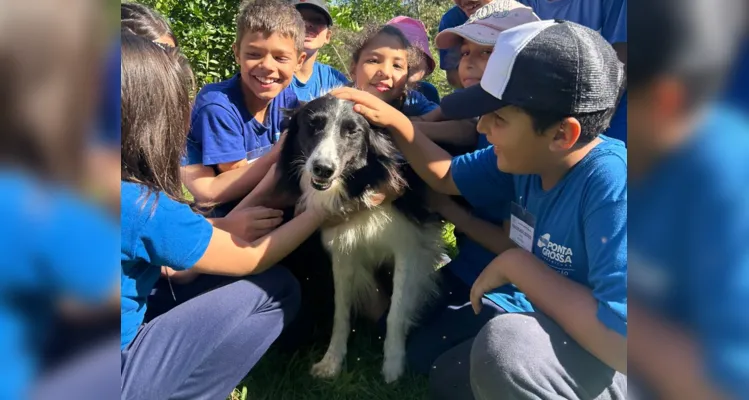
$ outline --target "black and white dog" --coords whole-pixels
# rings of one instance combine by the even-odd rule
[[[442,253],[441,225],[438,218],[426,209],[424,201],[424,184],[400,157],[389,135],[382,130],[371,126],[365,118],[353,110],[353,103],[326,95],[304,105],[290,116],[287,135],[278,163],[285,189],[300,195],[300,207],[321,207],[334,213],[351,213],[347,222],[321,230],[324,246],[331,255],[335,290],[335,309],[331,342],[323,359],[312,367],[311,372],[315,377],[328,378],[339,375],[347,350],[351,308],[360,307],[372,300],[376,290],[375,272],[383,265],[393,266],[393,290],[387,324],[382,372],[386,382],[393,382],[402,375],[405,365],[405,345],[408,332],[413,325],[419,310],[437,291],[435,267]],[[377,189],[405,193],[395,201],[374,206],[369,199]],[[352,213],[358,207],[364,211]]]

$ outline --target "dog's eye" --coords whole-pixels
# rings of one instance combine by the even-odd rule
[[[309,120],[309,124],[312,128],[319,129],[323,128],[325,124],[325,120],[323,117],[319,116],[311,116]]]
[[[349,136],[353,136],[358,135],[362,133],[362,129],[355,123],[343,123],[341,127],[341,129],[344,134],[345,135]]]

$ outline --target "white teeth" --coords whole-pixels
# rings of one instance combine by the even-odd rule
[[[274,83],[278,80],[274,79],[268,78],[263,78],[256,76],[254,76],[255,79],[264,84],[269,84]]]

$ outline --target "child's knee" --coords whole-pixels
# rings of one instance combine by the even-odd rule
[[[301,305],[301,291],[299,282],[289,270],[282,266],[275,266],[262,274],[267,274],[266,281],[269,283],[267,292],[273,304],[277,304],[277,307],[284,311],[284,325],[288,324],[297,314]]]

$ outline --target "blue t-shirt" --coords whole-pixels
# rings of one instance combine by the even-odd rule
[[[234,162],[244,159],[253,160],[267,153],[280,136],[284,118],[283,110],[297,108],[299,103],[292,89],[286,87],[269,105],[264,123],[257,121],[248,111],[245,105],[240,75],[238,74],[228,80],[207,85],[201,89],[196,98],[192,113],[191,126],[188,137],[186,164],[201,164],[211,166],[223,163]]]
[[[213,233],[212,225],[203,217],[194,213],[188,205],[177,202],[162,194],[148,194],[143,185],[122,181],[121,186],[121,349],[125,349],[136,335],[143,321],[147,306],[146,300],[159,277],[162,265],[176,270],[190,269],[203,255],[207,248]]]
[[[544,0],[519,0],[519,2],[532,8],[535,13],[543,20],[560,19],[571,21],[598,31],[609,43],[627,43],[627,0],[558,0],[554,1]],[[623,141],[626,146],[627,130],[627,97],[625,92],[612,119],[610,128],[603,134]]]
[[[415,85],[414,89],[422,94],[427,100],[432,102],[436,104],[440,104],[440,96],[437,88],[430,83],[426,81],[420,81]]]
[[[468,20],[468,16],[457,6],[453,6],[442,16],[438,28],[438,32],[442,32],[443,30],[456,27],[464,24]],[[447,71],[457,69],[461,58],[460,54],[459,47],[446,49],[439,49],[439,65],[441,69]]]
[[[424,115],[439,107],[436,103],[429,101],[421,92],[414,90],[408,90],[406,100],[401,110],[404,115],[408,117],[416,117]]]
[[[724,97],[732,104],[745,113],[749,113],[749,87],[749,38],[746,38],[743,45],[739,47],[737,57],[735,61],[730,75],[727,84]]]
[[[749,379],[749,249],[747,242],[749,231],[749,121],[739,113],[716,107],[684,146],[659,164],[656,170],[640,181],[631,182],[632,196],[629,205],[629,254],[632,266],[629,276],[629,292],[653,314],[693,334],[702,351],[707,374],[722,390],[739,398],[746,398]]]
[[[121,57],[121,47],[119,41],[119,35],[106,61],[104,76],[102,99],[98,115],[98,131],[95,138],[97,143],[106,147],[117,149],[121,148],[121,93],[120,89],[121,85],[120,79]]]
[[[531,7],[536,15],[542,20],[561,19],[571,21],[598,31],[610,43],[627,42],[627,0],[557,0],[553,1],[545,0],[517,0],[522,4]]]
[[[499,171],[493,146],[468,154],[454,158],[451,168],[453,178],[462,195],[475,207],[487,207],[512,201],[529,211],[536,219],[532,245],[533,254],[556,272],[590,288],[598,303],[598,319],[609,328],[627,336],[627,150],[620,141],[602,136],[603,141],[594,148],[559,182],[550,191],[543,191],[538,175],[511,175]],[[533,305],[512,285],[506,285],[488,294],[487,297],[509,312],[522,312],[533,311]],[[455,271],[463,280],[472,281],[484,269],[485,265],[472,265],[462,271]]]
[[[37,374],[40,351],[50,332],[50,323],[60,299],[66,297],[94,304],[101,304],[112,295],[117,279],[116,256],[115,250],[120,238],[116,217],[85,201],[68,189],[40,181],[33,177],[17,171],[2,171],[0,175],[0,206],[5,211],[0,230],[0,254],[4,255],[0,269],[0,327],[0,399],[17,399],[28,398],[28,392]]]
[[[307,102],[317,98],[335,88],[344,86],[348,84],[348,80],[343,73],[327,65],[315,62],[313,68],[313,73],[307,82],[303,83],[294,75],[290,87],[296,95],[299,101]]]

